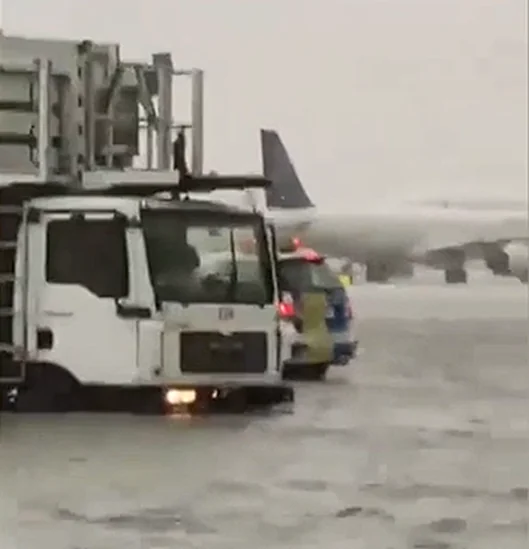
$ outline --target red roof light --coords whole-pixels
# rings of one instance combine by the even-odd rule
[[[314,250],[310,249],[306,249],[302,251],[302,253],[303,257],[308,261],[319,261],[321,260],[321,256]]]

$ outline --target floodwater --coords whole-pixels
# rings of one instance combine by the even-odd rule
[[[294,415],[189,419],[117,416],[2,416],[0,426],[0,546],[4,549],[117,549],[121,548],[234,549],[316,548],[337,549],[526,549],[529,545],[529,404],[528,289],[516,282],[479,278],[464,288],[447,288],[435,280],[384,286],[361,285],[351,290],[359,320],[362,354],[350,369],[334,369],[326,383],[299,384]]]

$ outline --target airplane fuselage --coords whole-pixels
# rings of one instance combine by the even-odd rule
[[[269,220],[274,222],[281,237],[301,236],[305,244],[315,248],[328,255],[350,258],[356,262],[405,260],[421,261],[421,252],[443,248],[448,243],[455,245],[470,242],[486,242],[504,239],[512,239],[513,235],[527,236],[527,215],[519,212],[475,212],[434,208],[409,209],[402,211],[380,210],[361,210],[347,214],[329,214],[317,212],[315,208],[301,210],[287,209],[269,210],[267,214]]]
[[[274,224],[278,238],[281,242],[285,242],[294,237],[298,237],[304,235],[317,218],[317,212],[315,208],[291,209],[283,209],[278,208],[265,210],[265,216],[268,221]]]
[[[304,243],[329,256],[344,257],[366,266],[366,278],[370,281],[383,281],[399,272],[408,272],[413,263],[421,263],[445,270],[445,280],[449,283],[462,283],[468,281],[464,264],[467,259],[481,259],[494,274],[507,276],[514,273],[513,265],[523,267],[525,259],[521,245],[529,239],[527,208],[494,200],[453,200],[424,203],[377,206],[372,205],[365,208],[341,195],[336,196],[337,205],[343,206],[345,200],[350,208],[346,214],[327,214],[315,210],[313,203],[303,186],[284,144],[276,130],[261,129],[261,147],[264,175],[274,183],[265,191],[266,207],[273,208],[267,214],[269,220],[275,223],[280,240],[293,236],[302,237]]]

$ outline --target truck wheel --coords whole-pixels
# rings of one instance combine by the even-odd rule
[[[283,371],[283,380],[300,381],[318,381],[322,380],[326,377],[327,371],[330,365],[327,362],[322,364],[299,364],[287,366]]]
[[[325,379],[330,365],[328,364],[320,364],[314,368],[314,379],[318,381],[322,381]]]
[[[282,385],[278,386],[251,387],[247,389],[248,393],[248,411],[261,411],[276,410],[279,406],[280,410],[283,404],[290,410],[291,406],[294,402],[294,389],[287,385]]]
[[[326,363],[316,364],[305,367],[303,371],[301,379],[309,381],[321,381],[325,379],[327,372],[329,368],[330,364]]]
[[[52,393],[34,388],[21,389],[16,398],[15,408],[17,412],[26,413],[52,413],[57,411],[54,396]]]
[[[5,411],[14,411],[14,404],[16,396],[15,397],[14,389],[6,388],[0,388],[0,412]]]
[[[155,416],[164,415],[166,412],[166,408],[162,392],[160,391],[144,390],[134,391],[130,403],[130,410],[134,415]]]
[[[80,409],[81,405],[77,382],[60,370],[48,365],[34,364],[30,369],[26,384],[18,389],[15,404],[15,411],[29,413],[51,413],[68,412]]]
[[[240,387],[236,388],[230,389],[221,398],[216,401],[215,411],[228,414],[244,414],[250,407],[251,409],[253,403],[251,402],[253,395],[250,388],[245,387]]]

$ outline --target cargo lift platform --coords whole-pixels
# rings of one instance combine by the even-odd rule
[[[203,71],[199,69],[174,69],[170,53],[153,53],[151,63],[128,62],[121,59],[119,44],[98,44],[85,40],[80,42],[30,39],[0,35],[0,186],[14,181],[31,183],[61,181],[74,186],[88,187],[91,183],[120,175],[120,179],[170,178],[175,163],[173,139],[186,130],[190,131],[191,151],[190,174],[201,175],[203,166]],[[176,77],[191,79],[191,121],[177,123],[173,118],[175,110],[188,107],[173,104],[173,86]],[[146,167],[142,171],[133,167],[140,157]],[[145,142],[145,150],[140,152],[140,141]]]

